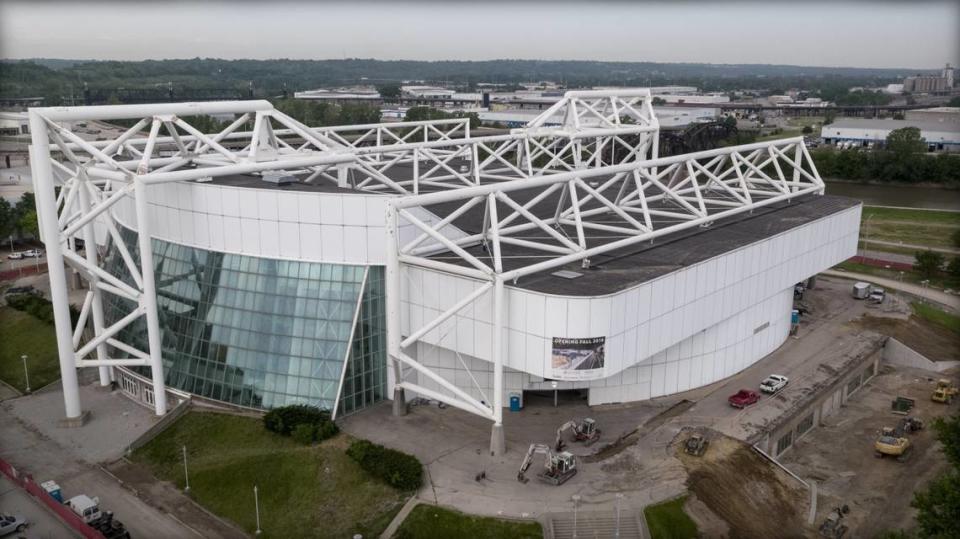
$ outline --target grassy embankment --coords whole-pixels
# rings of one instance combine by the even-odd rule
[[[180,489],[185,485],[181,447],[187,446],[191,497],[214,513],[231,520],[252,534],[256,530],[253,487],[258,486],[263,537],[286,538],[331,537],[350,537],[358,533],[366,537],[377,537],[388,525],[411,493],[398,491],[370,476],[344,453],[352,438],[343,433],[317,445],[305,446],[266,430],[259,419],[210,413],[190,412],[145,446],[134,453],[133,460],[147,465],[159,479],[174,482]]]
[[[687,497],[682,497],[677,499],[645,507],[644,514],[652,539],[693,539],[698,537],[698,530],[696,525],[684,511],[683,507]]]
[[[5,306],[0,308],[0,379],[22,392],[26,390],[25,377],[21,355],[27,355],[31,389],[36,390],[58,379],[60,374],[57,346],[53,327],[26,313]]]
[[[520,522],[473,516],[435,506],[419,505],[414,508],[401,525],[395,536],[398,539],[437,539],[460,538],[483,539],[539,539],[543,537],[542,526],[536,522]]]

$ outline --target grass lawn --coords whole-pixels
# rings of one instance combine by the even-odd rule
[[[253,487],[258,486],[263,536],[276,538],[349,537],[359,533],[366,537],[377,537],[387,526],[410,494],[398,491],[371,477],[344,453],[352,439],[343,433],[318,445],[305,446],[265,430],[260,419],[212,413],[190,412],[145,446],[134,453],[133,460],[147,465],[158,478],[174,482],[181,489],[184,485],[182,447],[186,444],[192,497],[212,512],[235,522],[252,534],[256,529],[254,508]]]
[[[0,307],[0,379],[22,391],[26,389],[22,357],[25,353],[28,357],[28,365],[31,389],[38,389],[60,378],[59,360],[54,328],[28,314],[9,307]]]
[[[861,222],[861,237],[870,240],[880,240],[926,246],[949,247],[954,246],[950,235],[960,227],[947,226],[929,223],[900,221],[888,221],[873,219],[868,221],[864,218]]]
[[[685,496],[677,499],[646,507],[644,513],[652,539],[693,539],[698,537],[698,530],[696,525],[684,511],[683,506],[686,500]]]
[[[459,538],[482,539],[539,539],[543,537],[542,526],[536,522],[520,522],[473,516],[439,507],[421,504],[415,507],[401,525],[396,535],[397,539],[442,539]]]
[[[862,219],[864,221],[871,216],[871,221],[877,220],[896,221],[909,221],[919,223],[925,223],[949,225],[960,227],[960,212],[950,212],[934,210],[908,209],[902,209],[868,206],[863,206]],[[952,192],[945,192],[945,196],[949,195]]]
[[[915,315],[934,324],[942,326],[957,334],[960,334],[960,317],[946,312],[934,306],[923,303],[916,302],[912,304],[912,308]]]

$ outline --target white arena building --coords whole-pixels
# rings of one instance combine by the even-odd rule
[[[647,89],[572,92],[527,125],[503,136],[473,136],[465,119],[317,128],[305,126],[260,101],[31,109],[30,114],[34,180],[43,238],[47,246],[67,419],[82,418],[76,368],[98,368],[102,385],[133,369],[152,380],[151,401],[159,415],[166,413],[166,387],[239,406],[261,409],[296,403],[316,404],[342,416],[389,398],[401,414],[403,399],[418,396],[438,400],[492,421],[491,452],[503,452],[503,408],[535,392],[559,390],[597,404],[638,401],[703,386],[737,373],[783,344],[790,329],[794,284],[855,254],[860,216],[860,202],[826,194],[801,137],[662,158],[657,153],[659,127]],[[89,142],[71,132],[73,122],[128,120],[135,125],[115,140]],[[75,323],[68,309],[67,269],[78,271],[88,289]],[[190,125],[191,115],[234,114],[238,119],[220,133],[202,133]],[[559,114],[562,126],[543,125]]]

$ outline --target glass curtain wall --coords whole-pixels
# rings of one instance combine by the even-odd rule
[[[244,406],[266,409],[291,404],[309,404],[332,410],[336,400],[346,355],[350,352],[347,370],[352,378],[349,393],[345,385],[341,400],[353,411],[383,398],[385,343],[382,268],[370,268],[378,284],[371,284],[360,302],[365,268],[358,266],[279,260],[213,252],[154,239],[152,243],[155,267],[165,380],[169,386],[208,398]],[[147,350],[146,321],[142,318],[119,333],[116,339]],[[117,321],[133,308],[132,302],[108,293],[104,295],[107,324]],[[105,270],[130,283],[117,249],[109,249]],[[137,251],[136,233],[122,228],[123,241],[133,254]],[[353,345],[349,343],[358,303],[360,308]]]

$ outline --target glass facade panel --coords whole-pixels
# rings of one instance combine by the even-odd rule
[[[386,357],[382,267],[370,267],[368,284],[361,300],[365,267],[268,259],[209,251],[153,239],[152,244],[162,342],[165,381],[169,386],[209,398],[254,408],[270,408],[291,404],[309,404],[333,410],[348,352],[348,376],[366,392],[360,397],[351,392],[350,412],[383,399]],[[120,332],[116,338],[144,350],[148,349],[145,319],[141,318]],[[106,320],[110,325],[134,309],[131,301],[104,293]],[[131,283],[118,250],[110,247],[104,268],[111,274]],[[139,257],[136,233],[121,228],[122,239],[137,261]],[[352,345],[348,342],[359,302],[361,308]]]

